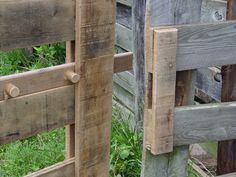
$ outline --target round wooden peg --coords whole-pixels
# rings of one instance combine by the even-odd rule
[[[66,74],[66,78],[73,83],[78,83],[80,79],[79,73],[78,75],[77,73],[70,71],[69,70]]]
[[[5,90],[8,95],[13,98],[14,98],[20,95],[20,91],[19,88],[12,84],[7,84]]]

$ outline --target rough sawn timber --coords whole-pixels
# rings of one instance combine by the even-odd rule
[[[83,0],[76,0],[76,22],[75,29],[76,33],[75,42],[75,71],[81,75],[80,83],[75,86],[75,177],[86,177],[90,176],[97,177],[108,177],[109,175],[110,134],[112,112],[112,81],[114,58],[115,32],[115,0],[95,0],[91,1]]]

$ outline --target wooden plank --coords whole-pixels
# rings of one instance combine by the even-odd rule
[[[74,72],[74,68],[75,64],[73,63],[67,63],[69,64],[65,64],[57,66],[41,69],[13,75],[5,76],[0,77],[0,101],[4,100],[5,90],[6,85],[10,83],[13,84],[18,87],[20,91],[20,95],[18,96],[21,96],[38,92],[64,86],[70,85],[74,84],[72,83],[66,79],[66,75],[69,71]],[[116,54],[114,57],[114,72],[117,72],[116,73],[132,69],[132,53],[128,52],[129,53]]]
[[[19,1],[11,0],[0,1],[0,50],[4,50],[16,48],[21,48],[33,46],[45,43],[52,43],[56,42],[74,40],[74,33],[75,13],[74,9],[75,5],[75,1],[73,0],[63,1],[65,0],[50,0],[46,1],[42,0],[23,0]]]
[[[144,102],[145,80],[145,60],[144,39],[144,34],[145,20],[146,4],[146,0],[140,0],[136,1],[133,1],[132,8],[132,28],[133,32],[132,37],[132,50],[134,58],[133,63],[133,67],[135,82],[134,93],[135,91],[135,110],[134,110],[136,125],[138,131],[141,131],[142,127],[144,108]]]
[[[86,0],[76,0],[76,40],[76,52],[75,59],[76,65],[75,69],[77,73],[80,73],[81,77],[80,83],[76,85],[75,94],[75,177],[86,177],[90,176],[97,177],[108,177],[109,175],[110,134],[112,112],[112,79],[114,59],[115,31],[115,1],[99,0],[88,1]]]
[[[206,104],[204,105],[192,106],[180,107],[175,109],[174,126],[174,142],[175,146],[205,142],[210,141],[216,141],[223,140],[232,139],[236,137],[236,122],[235,118],[236,110],[236,102],[231,102],[229,103]]]
[[[73,84],[72,83],[66,79],[66,73],[69,71],[74,71],[74,65],[73,63],[71,64],[65,64],[57,66],[27,72],[23,73],[10,75],[8,76],[4,76],[0,77],[0,101],[5,99],[4,98],[5,94],[5,89],[6,85],[10,83],[13,84],[18,87],[20,91],[20,95],[18,96],[21,96],[42,91],[55,88],[65,86]]]
[[[222,21],[226,20],[226,14],[227,6],[227,2],[223,0],[203,0],[202,4],[201,13],[201,23],[207,23],[211,22]]]
[[[236,172],[236,151],[235,153],[236,145],[236,137],[233,137],[232,140],[218,142],[218,146],[217,171],[217,175],[222,175],[224,174]],[[236,65],[232,65],[228,66],[223,66],[222,69],[222,80],[221,101],[224,102],[232,101],[236,101],[236,95],[235,91],[236,87]],[[227,12],[227,20],[236,20],[236,1],[234,0],[227,0],[228,4]],[[234,59],[236,60],[236,58],[234,55]]]
[[[67,86],[59,88],[34,94],[11,99],[4,101],[0,101],[0,121],[3,126],[1,127],[0,132],[0,144],[8,143],[31,136],[35,135],[44,131],[47,131],[56,128],[62,127],[66,125],[74,122],[74,86]]]
[[[196,82],[195,84],[196,90],[203,92],[207,97],[209,97],[208,99],[204,99],[205,96],[202,96],[197,94],[195,95],[200,97],[199,98],[207,103],[209,103],[209,101],[217,101],[219,102],[221,99],[221,89],[222,81],[220,73],[221,72],[220,69],[212,67],[213,68],[199,69],[198,68]],[[214,79],[217,78],[218,80]],[[209,99],[210,97],[210,100]]]
[[[231,20],[230,22],[226,22],[207,24],[188,25],[178,26],[175,27],[178,29],[178,38],[177,61],[177,71],[187,70],[200,68],[204,68],[214,66],[219,66],[232,64],[236,64],[235,56],[236,54],[236,42],[235,44],[236,36],[235,30],[236,22]]]
[[[197,23],[200,21],[200,15],[202,0],[173,0],[169,1],[155,0],[147,0],[146,21],[146,39],[150,37],[145,46],[149,45],[149,49],[145,50],[152,54],[152,44],[150,31],[149,27],[174,24]],[[176,176],[183,177],[187,175],[187,160],[189,157],[189,150],[188,146],[181,146],[179,147],[175,147],[173,153],[170,153],[162,155],[154,156],[148,151],[144,149],[143,153],[142,168],[142,177],[154,177],[159,176],[163,177]],[[176,106],[191,104],[193,103],[194,91],[194,86],[195,76],[191,70],[187,72],[177,72],[176,102]],[[152,55],[147,54],[145,59],[149,64],[152,59]]]
[[[68,124],[65,128],[65,155],[66,159],[68,159],[74,157],[75,153],[75,125],[73,124],[69,125]],[[75,41],[70,41],[66,42],[66,63],[70,63],[75,61]]]
[[[74,123],[74,86],[67,86],[60,88],[54,89],[47,91],[8,100],[0,102],[1,122],[4,126],[0,131],[0,144],[3,144],[34,135],[41,132],[60,127],[65,125]],[[174,126],[174,146],[198,143],[213,140],[226,140],[236,137],[236,123],[235,119],[236,109],[236,102],[231,103],[222,103],[205,105],[178,107],[175,109]],[[87,128],[91,126],[90,118],[86,124]],[[98,103],[98,107],[100,108],[102,104]],[[99,119],[95,121],[99,124]]]
[[[126,27],[127,27],[127,28],[132,30],[132,8],[129,6],[124,5],[119,3],[117,3],[116,12],[116,23],[117,23]]]
[[[121,4],[125,4],[123,5],[130,6],[131,8],[132,4],[132,0],[117,0],[115,1]]]
[[[133,40],[132,34],[132,30],[129,29],[124,26],[117,23],[116,26],[116,45],[128,51],[132,51],[132,38]]]
[[[127,53],[116,54],[114,57],[114,73],[122,72],[125,71],[132,70],[133,54],[132,52],[125,52]]]
[[[133,95],[135,94],[134,91],[135,82],[134,79],[134,75],[131,73],[127,71],[127,72],[118,73],[113,75],[113,79],[116,84],[117,84],[125,90],[129,92],[129,93]]]
[[[121,84],[120,85],[115,82],[114,84],[113,82],[113,99],[115,100],[125,107],[131,112],[135,111],[134,110],[134,95],[133,95],[125,89],[123,88]]]
[[[147,127],[144,127],[151,130],[147,130],[148,134],[144,137],[147,138],[145,145],[150,147],[149,149],[154,155],[166,153],[173,151],[173,114],[175,103],[176,69],[176,62],[177,36],[177,29],[154,30],[154,47],[153,52],[154,60],[153,58],[152,93],[152,99],[151,112],[152,116],[151,120],[145,119]]]
[[[30,174],[25,176],[26,177],[73,177],[75,176],[74,172],[75,172],[74,162],[74,158],[73,158],[60,162],[54,165],[50,166],[46,168]]]

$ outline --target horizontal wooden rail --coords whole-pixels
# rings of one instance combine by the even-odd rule
[[[232,64],[236,64],[235,55],[236,57],[236,34],[235,30],[236,26],[236,21],[225,22],[208,24],[186,25],[176,26],[171,26],[172,29],[174,27],[178,29],[178,34],[177,57],[176,62],[177,71],[188,70],[200,68],[204,68],[214,66],[219,66]],[[155,31],[161,28],[154,28]]]
[[[236,113],[236,102],[232,102],[228,103],[209,104],[194,106],[178,107],[175,109],[174,122],[174,146],[182,145],[198,143],[210,141],[218,141],[232,139],[236,138],[236,121],[235,117]]]
[[[44,131],[74,123],[74,86],[66,86],[64,87],[58,88],[34,94],[11,99],[7,101],[0,101],[0,122],[5,125],[0,130],[0,144],[3,144],[28,137]],[[179,107],[175,108],[174,125],[174,146],[198,143],[209,141],[218,141],[236,138],[236,121],[235,117],[236,113],[236,102],[232,103],[218,103],[220,104]]]
[[[40,44],[67,41],[73,40],[75,35],[74,29],[75,21],[75,1],[73,0],[63,1],[65,0],[23,0],[19,1],[11,0],[0,1],[0,50],[4,50],[16,48],[21,48],[38,45]]]
[[[7,100],[8,101],[0,101],[0,119],[1,125],[0,134],[0,144],[4,144],[35,135],[44,131],[47,131],[56,128],[62,127],[66,125],[74,123],[74,86],[66,86],[46,91],[37,93]]]
[[[38,92],[46,90],[73,84],[74,83],[67,78],[67,73],[69,72],[73,72],[74,70],[74,63],[68,63],[70,64],[65,64],[57,66],[27,72],[23,73],[0,77],[0,101],[5,99],[6,95],[5,91],[8,84],[14,84],[18,89],[19,87],[19,95],[17,96],[21,96]],[[126,53],[116,54],[114,58],[115,58],[114,63],[114,73],[116,73],[132,69],[132,55],[131,51]]]
[[[74,158],[72,158],[67,160],[66,160],[62,162],[56,164],[43,169],[36,172],[30,174],[24,177],[73,177],[75,176],[74,172],[75,174]]]
[[[24,177],[52,177],[50,176],[57,177],[73,177],[74,175],[75,168],[74,163],[74,158],[73,158],[66,160],[62,162],[55,164],[46,168],[30,174]],[[228,175],[216,176],[218,177],[235,177],[236,175],[236,173],[226,174]]]

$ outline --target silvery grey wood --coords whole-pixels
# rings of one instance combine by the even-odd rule
[[[181,24],[192,23],[192,22],[196,23],[200,22],[201,8],[202,0],[164,0],[166,1],[160,0],[147,0],[147,5],[146,14],[150,14],[150,27],[165,25]],[[178,148],[174,148],[174,150],[172,153],[156,156],[151,155],[149,151],[147,151],[144,147],[142,163],[142,172],[141,177],[174,177],[184,177],[187,173],[186,169],[187,165],[187,160],[189,155],[188,146],[183,146]],[[194,87],[192,83],[190,93],[188,93],[189,97],[189,103],[191,104],[193,100],[191,100],[194,92]],[[146,16],[147,20],[149,18]]]
[[[131,7],[121,4],[117,3],[116,16],[116,22],[130,29],[132,29],[132,11]]]
[[[189,106],[179,107],[175,109],[174,122],[174,142],[175,146],[190,144],[199,143],[209,141],[219,141],[232,139],[236,139],[236,102],[231,102],[229,103],[223,103],[209,104],[194,106]]]
[[[185,25],[177,27],[178,29],[178,35],[177,64],[177,71],[189,70],[193,69],[204,68],[214,66],[220,66],[225,65],[236,64],[236,58],[235,60],[236,52],[236,21],[231,21],[229,22],[213,23],[209,24],[191,25]]]
[[[129,29],[124,26],[117,23],[116,26],[116,45],[128,51],[132,51],[132,38],[133,40],[132,34],[132,30]]]
[[[206,23],[218,21],[222,21],[226,20],[226,14],[227,6],[227,2],[223,0],[203,0],[202,4],[201,15],[201,21],[202,23]]]
[[[123,4],[127,6],[132,6],[132,0],[116,0],[117,2]]]
[[[197,72],[197,76],[195,85],[196,89],[200,90],[204,94],[205,94],[212,99],[210,100],[220,101],[221,99],[221,93],[222,81],[220,73],[220,69],[213,67],[212,67],[208,69],[198,69]],[[200,99],[201,99],[207,103],[209,101],[204,99],[204,97],[207,97],[203,95],[198,95]],[[217,80],[214,79],[217,78]]]

